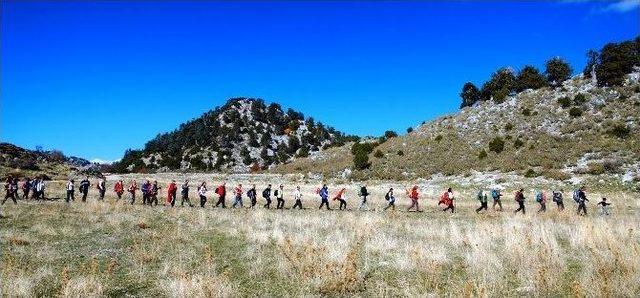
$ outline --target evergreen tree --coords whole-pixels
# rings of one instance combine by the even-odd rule
[[[460,96],[462,98],[462,102],[460,108],[471,106],[477,102],[480,98],[480,91],[472,82],[469,82],[465,83],[462,89]]]
[[[571,67],[566,61],[559,57],[554,57],[546,62],[546,68],[545,72],[547,79],[548,83],[553,86],[559,86],[565,81],[570,78],[572,71]]]
[[[545,78],[539,71],[539,70],[532,66],[527,65],[519,72],[516,80],[517,84],[516,91],[519,92],[523,91],[527,89],[538,89],[547,86],[547,82]]]
[[[640,66],[640,36],[633,41],[628,41],[620,43],[610,43],[604,46],[601,51],[599,57],[599,63],[595,66],[595,70],[598,86],[618,86],[622,85],[626,76],[632,71],[634,66]]]

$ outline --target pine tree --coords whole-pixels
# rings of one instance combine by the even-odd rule
[[[572,71],[571,67],[566,61],[559,57],[554,57],[546,62],[546,66],[545,75],[546,73],[548,83],[553,86],[559,86],[565,81],[570,78]]]
[[[460,108],[471,106],[477,102],[480,98],[480,91],[472,82],[469,82],[465,83],[462,89],[460,96],[462,98],[462,102]]]

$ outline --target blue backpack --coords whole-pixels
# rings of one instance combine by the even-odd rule
[[[536,194],[536,201],[538,202],[542,202],[543,198],[542,192],[540,191],[539,190]]]
[[[580,195],[580,191],[581,190],[577,189],[573,191],[573,199],[576,203],[580,203],[581,200]]]
[[[498,189],[493,189],[491,193],[492,197],[495,199],[499,198],[499,194],[497,190]]]

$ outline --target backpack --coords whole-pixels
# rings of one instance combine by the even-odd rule
[[[579,192],[579,189],[577,189],[573,191],[573,199],[576,203],[580,203],[581,200]]]
[[[265,198],[269,197],[269,189],[267,188],[268,189],[264,189],[262,193],[262,196]]]
[[[497,190],[498,189],[493,189],[491,192],[492,197],[495,199],[499,198],[499,194]]]
[[[542,202],[543,198],[542,192],[538,191],[536,194],[536,202]]]
[[[483,201],[483,192],[481,191],[479,191],[477,195],[477,199],[480,201]]]
[[[274,196],[277,197],[278,197],[278,192],[277,188],[274,192]]]
[[[385,195],[385,200],[389,201],[390,200],[390,196],[388,191]]]

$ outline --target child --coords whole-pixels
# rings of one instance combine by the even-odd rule
[[[609,208],[608,206],[612,204],[610,203],[608,203],[606,198],[602,198],[602,200],[596,205],[600,205],[601,207],[601,214],[604,215],[610,215],[609,212]]]

